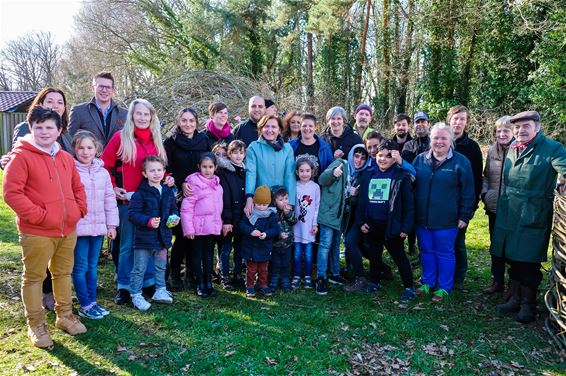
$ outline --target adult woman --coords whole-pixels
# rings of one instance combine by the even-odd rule
[[[438,287],[432,300],[439,301],[444,299],[452,289],[454,281],[455,261],[454,245],[459,229],[465,228],[472,217],[475,204],[473,178],[470,162],[465,156],[453,150],[454,135],[448,126],[443,123],[436,123],[431,130],[431,150],[418,155],[413,163],[416,173],[415,201],[416,205],[416,231],[421,252],[422,276],[423,285],[417,290],[417,295],[427,295],[432,288]]]
[[[218,143],[223,143],[227,144],[234,140],[234,136],[231,132],[231,126],[228,120],[228,110],[226,105],[221,102],[212,102],[208,108],[209,118],[206,123],[204,133],[207,137],[211,145]]]
[[[167,161],[167,156],[162,141],[160,130],[160,124],[154,106],[144,99],[136,99],[130,104],[126,121],[122,130],[113,134],[101,157],[104,162],[104,166],[110,173],[116,196],[119,201],[120,231],[120,249],[117,273],[117,284],[118,292],[115,299],[116,304],[124,304],[130,300],[129,288],[130,282],[130,274],[133,264],[133,247],[134,227],[128,217],[128,201],[137,189],[142,179],[141,165],[144,158],[150,155],[158,155]],[[149,264],[144,279],[144,288],[151,294],[155,284],[153,264]],[[174,186],[174,178],[169,175],[164,181],[169,186]]]
[[[313,176],[313,179],[316,183],[318,175],[326,169],[333,160],[332,152],[328,143],[315,134],[316,130],[316,116],[307,113],[302,116],[300,128],[300,135],[289,143],[294,151],[295,158],[301,155],[310,155],[314,161],[318,164],[317,175]]]
[[[302,117],[302,114],[298,111],[293,110],[289,112],[284,116],[283,121],[283,130],[282,134],[285,141],[289,142],[296,139],[299,136]]]
[[[496,141],[488,150],[486,163],[483,172],[481,198],[484,203],[485,209],[489,222],[490,240],[492,239],[496,216],[497,201],[501,193],[502,183],[503,166],[509,146],[514,139],[510,120],[511,116],[504,116],[496,121],[494,130]],[[491,254],[491,269],[493,280],[491,285],[483,291],[487,294],[492,294],[496,292],[500,292],[504,290],[504,283],[505,263],[503,258]]]
[[[182,184],[189,175],[197,171],[198,162],[202,154],[210,151],[210,143],[208,138],[204,132],[198,132],[198,116],[195,110],[191,108],[185,108],[179,112],[176,122],[177,126],[174,131],[173,135],[164,141],[164,146],[168,160],[167,171],[170,172],[175,180],[179,192],[182,192]],[[181,265],[186,255],[187,261],[186,265],[190,264],[188,259],[191,246],[191,240],[183,236],[181,225],[180,224],[173,229],[175,236],[175,242],[171,250],[169,285],[171,291],[178,291],[182,289],[183,285],[181,278]]]
[[[330,145],[334,158],[345,158],[349,153],[353,146],[362,143],[361,137],[354,133],[351,127],[346,124],[347,118],[345,110],[342,107],[336,106],[328,110],[326,116],[326,121],[328,126],[324,133],[320,136]]]
[[[282,130],[282,122],[280,118],[275,115],[266,115],[259,120],[258,127],[260,135],[258,140],[253,142],[248,146],[246,160],[246,170],[245,192],[247,197],[244,211],[249,217],[253,208],[253,196],[256,188],[263,185],[270,187],[277,185],[281,185],[286,187],[289,193],[289,203],[295,203],[296,184],[294,166],[294,161],[293,150],[289,144],[283,142],[283,138],[280,134]]]

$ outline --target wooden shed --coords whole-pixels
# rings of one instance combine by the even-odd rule
[[[3,155],[11,149],[13,133],[14,127],[25,120],[28,109],[38,92],[36,91],[0,91],[0,155]]]

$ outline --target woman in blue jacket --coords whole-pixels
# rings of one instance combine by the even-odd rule
[[[475,204],[473,175],[469,160],[461,154],[453,150],[454,135],[445,123],[436,123],[431,130],[431,149],[418,155],[413,163],[416,173],[415,201],[416,205],[416,230],[421,252],[421,260],[423,271],[422,279],[423,284],[417,291],[417,295],[427,295],[432,287],[437,289],[432,300],[441,301],[452,291],[455,266],[454,244],[459,229],[465,228],[472,218]]]

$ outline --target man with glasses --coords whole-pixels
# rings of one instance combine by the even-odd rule
[[[122,129],[127,117],[127,109],[121,107],[112,99],[114,94],[114,80],[111,72],[99,72],[93,79],[93,86],[94,98],[90,101],[73,106],[70,113],[69,131],[72,136],[81,129],[91,131],[105,147],[114,133]]]

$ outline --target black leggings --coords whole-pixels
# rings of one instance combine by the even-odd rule
[[[207,277],[211,275],[213,270],[213,253],[215,241],[215,235],[206,235],[204,236],[195,236],[193,243],[192,262],[193,272],[199,282],[204,282],[204,277]]]
[[[173,233],[175,234],[175,241],[172,247],[171,251],[169,269],[169,274],[175,279],[180,279],[181,268],[182,262],[186,259],[185,265],[186,267],[186,278],[190,277],[192,270],[192,266],[190,261],[191,257],[190,256],[194,247],[194,241],[183,236],[183,231],[180,224],[173,229]]]

